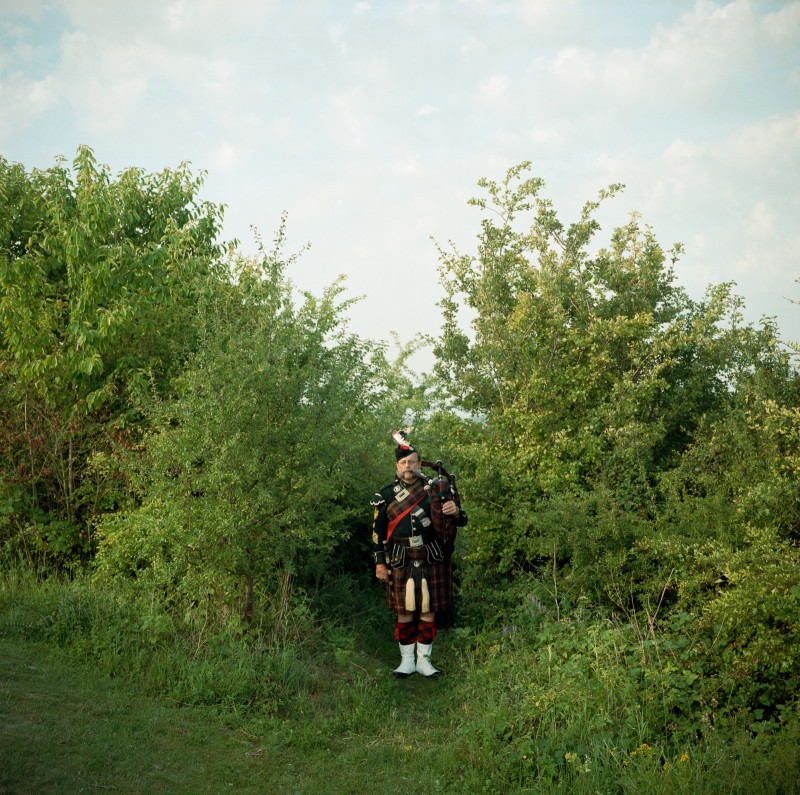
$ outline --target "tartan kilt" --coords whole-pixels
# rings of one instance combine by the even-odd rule
[[[448,556],[440,563],[428,563],[427,558],[427,553],[424,547],[406,549],[406,562],[403,567],[395,569],[390,568],[391,578],[387,586],[387,607],[394,612],[405,612],[405,598],[406,584],[410,576],[413,565],[413,560],[423,560],[422,575],[427,581],[429,592],[431,613],[446,610],[451,606],[452,598],[452,564]]]

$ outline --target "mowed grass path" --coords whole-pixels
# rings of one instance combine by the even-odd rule
[[[4,638],[0,642],[0,793],[220,793],[227,792],[303,794],[459,792],[460,766],[450,747],[451,711],[457,708],[448,692],[447,678],[434,683],[417,676],[399,682],[390,676],[396,647],[389,642],[351,664],[362,673],[354,679],[345,673],[337,685],[335,673],[325,689],[295,715],[268,718],[250,714],[245,720],[210,708],[189,708],[142,696],[129,685],[83,668],[46,646]]]

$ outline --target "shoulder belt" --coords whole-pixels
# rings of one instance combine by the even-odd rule
[[[386,539],[387,543],[390,540],[394,530],[399,522],[414,508],[422,502],[426,495],[424,490],[422,495],[419,499],[388,523]]]

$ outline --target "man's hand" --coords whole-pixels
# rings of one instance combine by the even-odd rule
[[[460,513],[460,509],[453,500],[449,500],[443,503],[442,508],[443,513],[450,516],[458,516]]]
[[[386,564],[382,564],[378,563],[380,564],[376,564],[375,570],[375,574],[376,578],[384,582],[388,582],[389,577],[388,568]]]

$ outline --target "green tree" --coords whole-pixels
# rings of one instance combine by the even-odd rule
[[[666,252],[636,215],[612,232],[608,246],[593,249],[599,203],[614,196],[620,185],[601,192],[599,201],[586,203],[578,221],[567,228],[559,221],[551,203],[541,196],[542,181],[525,176],[529,163],[510,169],[503,182],[479,181],[488,196],[471,202],[485,212],[475,256],[441,250],[444,326],[437,348],[437,370],[456,404],[471,418],[462,423],[464,465],[471,469],[468,484],[474,519],[470,536],[470,558],[483,570],[505,572],[542,566],[571,568],[573,585],[602,599],[621,581],[626,592],[640,583],[651,589],[656,578],[651,559],[637,554],[639,540],[651,533],[662,499],[657,487],[659,474],[675,466],[701,426],[727,414],[738,386],[758,373],[773,372],[777,380],[789,378],[785,356],[778,349],[773,325],[754,327],[741,321],[741,303],[727,284],[710,288],[703,302],[693,302],[675,282],[673,267],[681,252],[679,245]]]
[[[637,215],[612,232],[605,248],[595,244],[597,201],[586,204],[578,222],[565,229],[541,191],[542,181],[524,178],[527,163],[509,170],[503,183],[480,181],[489,196],[471,202],[485,211],[475,257],[441,251],[445,325],[436,351],[438,373],[463,415],[446,423],[460,443],[453,448],[468,475],[462,482],[472,517],[467,532],[468,569],[463,581],[474,621],[529,616],[532,591],[558,612],[581,604],[628,619],[644,651],[655,648],[670,714],[697,732],[708,721],[743,720],[751,732],[776,731],[793,711],[800,687],[800,579],[798,458],[800,381],[772,320],[747,325],[730,284],[711,286],[702,301],[693,301],[676,285],[673,269],[681,247],[665,252]],[[601,193],[601,202],[618,191],[615,186]]]
[[[281,252],[282,231],[275,250],[259,259],[234,257],[227,286],[204,305],[200,330],[201,345],[178,382],[178,397],[158,405],[151,432],[144,438],[144,451],[129,456],[130,476],[141,496],[141,506],[105,517],[97,560],[99,577],[135,579],[147,587],[154,587],[188,609],[200,609],[217,620],[232,614],[250,622],[288,608],[296,578],[305,585],[325,569],[336,545],[349,538],[349,525],[367,513],[367,486],[353,478],[353,470],[374,459],[376,419],[387,396],[382,349],[347,332],[345,314],[351,302],[341,299],[342,285],[337,281],[318,298],[306,293],[297,303]]]
[[[123,435],[137,397],[151,389],[162,393],[196,344],[195,317],[200,296],[212,287],[215,268],[222,252],[216,241],[222,209],[196,198],[203,178],[193,177],[185,165],[153,175],[131,167],[112,179],[108,167],[99,165],[88,147],[81,147],[70,170],[61,160],[51,169],[30,171],[0,158],[0,407],[3,429],[0,441],[0,534],[32,561],[62,562],[89,545],[92,517],[114,503],[110,463],[90,468],[93,455],[111,450],[111,435]]]

